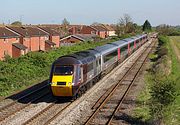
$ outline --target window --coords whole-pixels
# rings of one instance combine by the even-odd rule
[[[54,75],[72,75],[74,70],[74,67],[72,66],[67,66],[63,65],[65,66],[61,66],[57,65],[59,66],[55,66],[54,71]]]
[[[114,57],[118,55],[117,51],[118,50],[114,51],[109,54],[104,56],[104,62],[106,62]]]
[[[128,46],[127,45],[123,47],[122,47],[120,51],[122,52],[120,53],[122,53],[127,50],[128,50]]]
[[[91,64],[88,64],[87,68],[87,72],[91,71],[93,68],[93,63],[89,63]]]
[[[4,52],[4,56],[7,55],[8,55],[8,50],[5,50]]]
[[[139,41],[139,40],[137,40],[136,42],[138,45]]]
[[[132,42],[131,44],[130,42],[130,47],[133,47],[134,46],[134,42]]]

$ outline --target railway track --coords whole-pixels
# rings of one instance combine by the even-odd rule
[[[38,124],[47,125],[52,121],[58,117],[64,110],[70,106],[73,102],[67,102],[65,103],[61,101],[61,102],[57,100],[54,101],[54,102],[38,113],[28,120],[21,125],[28,125],[32,124],[30,125]]]
[[[134,84],[135,80],[136,82],[137,77],[141,70],[145,62],[155,43],[152,42],[137,59],[130,67],[126,67],[127,70],[124,75],[120,78],[116,84],[112,86],[109,90],[104,93],[94,105],[92,108],[94,111],[90,117],[86,120],[84,124],[86,125],[91,124],[108,124],[108,125],[113,123],[114,118],[119,110],[128,93]]]
[[[15,101],[12,102],[0,108],[0,122],[1,122],[10,116],[23,109],[27,107],[33,103],[50,94],[50,90],[48,86],[49,85],[45,85],[33,91],[22,96]]]

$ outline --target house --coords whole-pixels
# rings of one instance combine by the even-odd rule
[[[107,35],[111,37],[113,36],[117,36],[115,32],[115,30],[111,25],[105,24],[101,24],[101,26],[105,28],[107,31]]]
[[[93,34],[76,34],[74,35],[70,35],[61,39],[60,42],[61,40],[61,44],[62,46],[71,45],[82,42],[89,41],[93,41],[98,40],[99,37],[97,35]]]
[[[90,26],[84,26],[86,25],[82,26],[81,33],[82,34],[93,34],[98,35],[97,29],[94,28]]]
[[[94,25],[90,26],[83,26],[81,30],[81,34],[93,34],[97,35],[101,38],[106,38],[107,36],[107,30],[101,26],[97,25]]]
[[[17,58],[21,56],[22,55],[24,55],[28,53],[28,47],[27,47],[20,43],[13,43],[12,46],[12,52],[13,50],[12,56],[13,58]]]
[[[70,25],[68,29],[69,34],[72,35],[76,34],[80,34],[82,29],[83,25]]]
[[[90,26],[93,27],[95,30],[96,28],[97,33],[101,38],[105,38],[108,37],[107,32],[107,30],[101,26],[99,25],[95,25],[97,26]]]
[[[19,43],[20,41],[20,36],[14,32],[13,32],[9,30],[5,27],[0,27],[0,60],[3,60],[6,55],[9,55],[11,57],[20,57],[18,56],[23,55],[27,53],[27,48],[21,44]],[[17,43],[20,47],[21,46],[21,48],[16,48]],[[21,53],[16,52],[18,51]],[[22,47],[23,46],[23,49]]]
[[[45,49],[46,51],[48,49],[48,51],[50,46],[54,48],[54,47],[57,48],[60,46],[60,34],[50,27],[44,26],[39,26],[38,28],[43,31],[47,33],[49,36],[49,40],[48,40],[44,43],[49,45],[45,45]],[[47,46],[48,48],[46,49]]]
[[[19,27],[14,27],[10,26],[12,27],[7,27],[8,29],[13,31],[14,32],[18,33],[20,36],[20,43],[27,47],[28,49],[28,51],[45,51],[45,41],[48,40],[49,40],[49,35],[36,27],[27,26]]]

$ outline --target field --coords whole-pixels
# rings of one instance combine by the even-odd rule
[[[134,117],[141,119],[141,120],[149,122],[150,124],[155,121],[159,121],[159,120],[165,124],[172,125],[179,124],[180,122],[180,115],[179,117],[180,111],[180,63],[180,37],[175,36],[171,37],[166,37],[162,36],[161,38],[160,36],[160,43],[156,53],[150,55],[152,65],[150,69],[146,75],[146,82],[145,80],[146,85],[145,90],[139,95],[138,100],[139,103],[137,107],[134,111]]]

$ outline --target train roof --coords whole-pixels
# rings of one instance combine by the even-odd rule
[[[94,56],[91,52],[87,51],[79,51],[81,52],[77,52],[73,54],[67,56],[72,57],[78,60],[84,64],[91,62],[94,60],[95,60],[95,54]]]
[[[88,49],[90,50],[85,50],[89,52],[96,57],[100,57],[101,56],[100,52],[96,51],[98,50],[92,49]]]
[[[130,43],[134,42],[134,39],[132,38],[125,38],[127,39],[123,39],[123,41]]]
[[[110,44],[106,44],[102,46],[99,46],[93,49],[95,50],[101,53],[101,54],[105,54],[110,52],[118,48],[116,45]]]
[[[117,46],[119,47],[117,48],[122,47],[124,47],[122,46],[127,45],[127,42],[123,41],[124,40],[120,40],[115,42],[109,43]]]
[[[141,38],[140,36],[133,36],[135,37],[130,37],[133,38],[135,41]]]

